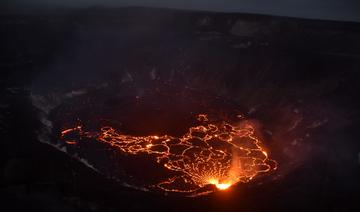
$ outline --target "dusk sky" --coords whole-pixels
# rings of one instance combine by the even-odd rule
[[[348,20],[353,21],[360,21],[360,0],[8,0],[6,5],[12,8],[19,8],[23,9],[30,8],[29,6],[41,6],[52,7],[56,6],[79,7],[83,8],[93,6],[121,7],[122,6],[140,6],[161,7],[183,9],[204,10],[230,12],[239,12],[265,14],[270,14],[283,16],[302,17],[316,19]]]

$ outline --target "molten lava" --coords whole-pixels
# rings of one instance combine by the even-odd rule
[[[229,188],[231,185],[232,184],[223,184],[219,183],[221,184],[216,184],[216,187],[221,190],[225,190]]]
[[[107,126],[103,127],[97,132],[87,132],[83,130],[81,126],[63,130],[61,135],[63,140],[69,144],[77,144],[74,140],[66,140],[67,134],[76,131],[82,137],[91,138],[99,142],[101,142],[130,155],[145,154],[154,157],[157,164],[161,165],[165,169],[176,173],[175,177],[169,178],[148,187],[153,188],[157,188],[169,192],[185,192],[189,193],[194,192],[210,184],[214,185],[220,190],[224,190],[237,183],[241,182],[245,183],[251,180],[260,173],[268,172],[272,170],[276,169],[276,162],[270,159],[261,142],[255,134],[255,129],[253,125],[249,123],[236,126],[225,122],[217,123],[211,123],[206,116],[202,114],[198,116],[198,120],[201,124],[190,128],[183,136],[179,137],[165,135],[135,136],[124,134],[113,128]]]
[[[211,179],[210,181],[209,179],[209,183],[214,185],[220,190],[225,190],[229,188],[232,184],[230,183],[219,183],[219,181],[215,179]]]

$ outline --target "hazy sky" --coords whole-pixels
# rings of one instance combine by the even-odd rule
[[[309,18],[322,19],[345,20],[360,21],[360,0],[7,0],[7,4],[13,8],[20,8],[25,9],[32,5],[53,6],[59,5],[62,6],[81,7],[98,6],[107,6],[111,7],[126,6],[140,6],[163,7],[186,9],[232,12],[245,12],[252,13],[271,14],[285,16],[302,17]]]

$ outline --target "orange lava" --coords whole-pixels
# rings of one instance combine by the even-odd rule
[[[268,154],[255,134],[255,129],[253,125],[249,123],[236,126],[225,122],[219,123],[211,123],[205,114],[198,115],[198,120],[202,124],[190,128],[187,133],[180,137],[176,137],[167,135],[134,136],[124,134],[111,127],[102,127],[100,132],[84,132],[80,126],[62,131],[62,138],[66,142],[65,136],[70,132],[77,131],[81,136],[94,138],[98,141],[109,145],[116,149],[129,154],[146,154],[154,157],[157,163],[161,165],[166,169],[177,173],[175,177],[169,178],[151,186],[169,192],[194,192],[210,184],[214,185],[220,190],[225,190],[238,182],[247,183],[260,173],[264,173],[276,169],[276,162],[268,157]],[[72,141],[67,144],[75,143]]]
[[[213,179],[209,180],[209,183],[214,185],[220,190],[225,190],[229,188],[232,184],[230,183],[218,183],[220,182],[216,179]]]
[[[223,184],[219,183],[221,184],[216,184],[216,187],[221,190],[225,190],[229,188],[231,185],[232,184]]]

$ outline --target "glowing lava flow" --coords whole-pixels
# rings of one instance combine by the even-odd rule
[[[80,126],[71,129],[67,129],[62,132],[62,138],[69,144],[77,143],[73,140],[66,140],[67,134],[76,131],[80,136],[93,138],[100,142],[110,145],[125,153],[136,155],[137,154],[145,154],[150,155],[156,158],[157,163],[162,165],[165,169],[173,171],[178,174],[174,177],[170,178],[150,186],[169,192],[194,192],[210,184],[214,185],[220,190],[224,190],[239,182],[245,183],[251,180],[260,173],[267,172],[276,169],[276,162],[268,158],[268,155],[260,141],[255,135],[255,131],[254,126],[249,123],[237,126],[230,125],[229,123],[223,122],[219,124],[210,123],[206,115],[199,115],[198,120],[203,123],[198,126],[191,127],[182,137],[175,137],[167,135],[157,136],[158,135],[146,136],[134,136],[123,134],[111,127],[102,127],[100,132],[84,132]]]

